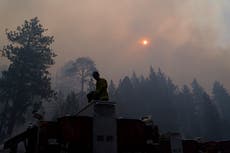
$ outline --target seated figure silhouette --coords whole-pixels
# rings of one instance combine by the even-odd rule
[[[96,89],[95,91],[91,91],[91,92],[87,94],[88,102],[92,102],[90,101],[95,100],[108,101],[109,99],[108,93],[107,90],[107,86],[108,88],[107,82],[104,78],[100,78],[100,76],[99,72],[95,71],[92,75],[93,77],[96,81]]]

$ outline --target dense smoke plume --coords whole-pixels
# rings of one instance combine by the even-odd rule
[[[106,78],[116,80],[135,71],[139,74],[146,74],[150,65],[156,68],[160,67],[165,72],[178,84],[190,83],[195,76],[206,88],[210,88],[213,81],[218,80],[222,82],[230,90],[230,83],[229,79],[230,75],[229,59],[230,55],[227,43],[229,39],[227,35],[230,20],[227,20],[229,16],[229,4],[228,0],[163,0],[120,0],[116,1],[110,0],[86,0],[82,1],[76,0],[22,0],[18,1],[14,0],[0,0],[0,17],[1,21],[0,30],[0,46],[6,43],[4,32],[6,28],[13,30],[25,20],[36,16],[40,19],[42,24],[48,29],[48,33],[55,36],[55,40],[54,47],[57,51],[56,66],[51,70],[54,71],[68,61],[77,57],[88,56],[94,60],[100,70]],[[145,47],[141,46],[138,42],[143,37],[149,38],[151,42],[149,46]]]

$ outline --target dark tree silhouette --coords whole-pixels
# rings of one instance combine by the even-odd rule
[[[220,121],[219,115],[215,105],[214,104],[209,96],[202,87],[197,81],[195,78],[192,83],[192,88],[193,96],[195,111],[195,115],[197,127],[197,131],[196,136],[199,136],[208,138],[213,139],[217,139],[217,137],[221,137],[219,135],[220,128],[219,130],[220,123],[219,121]]]
[[[114,100],[116,95],[116,87],[113,81],[111,80],[108,88],[109,98],[112,100]]]
[[[76,77],[80,79],[81,87],[81,93],[85,92],[84,91],[85,83],[88,83],[90,80],[91,75],[92,77],[92,72],[96,70],[96,67],[94,61],[88,57],[81,57],[77,59],[76,59],[68,69],[66,69],[66,74],[71,76],[71,75]]]
[[[75,61],[71,60],[67,62],[58,70],[57,74],[56,72],[55,84],[56,90],[60,91],[66,96],[72,91],[78,92],[80,88],[79,85],[79,80],[74,73],[70,72],[70,70],[72,70],[74,62]]]
[[[70,114],[73,115],[78,111],[79,107],[79,95],[73,92],[69,93],[71,94],[68,94],[66,98],[65,109],[66,114]]]
[[[88,93],[95,90],[96,88],[93,78],[90,78],[88,82],[88,87],[87,91]]]
[[[195,121],[194,124],[195,124],[194,127],[194,133],[196,137],[200,136],[201,138],[203,135],[204,137],[203,132],[205,129],[205,127],[203,125],[203,110],[202,110],[204,105],[203,104],[204,100],[203,102],[203,96],[205,92],[201,85],[200,85],[196,79],[194,79],[191,84],[193,97],[194,106],[195,110],[194,115],[195,113],[194,120]]]
[[[0,78],[2,76],[2,72],[6,70],[7,68],[7,67],[5,64],[1,64],[0,62]]]
[[[195,113],[194,115],[195,109],[193,103],[193,96],[188,86],[186,85],[185,84],[182,88],[182,89],[177,100],[174,104],[177,111],[177,120],[180,131],[183,135],[184,136],[188,138],[192,138],[194,136],[193,129],[195,129],[194,125],[194,121]]]
[[[49,100],[54,96],[54,92],[51,88],[50,77],[49,73],[47,69],[55,63],[53,57],[55,57],[54,51],[52,50],[51,45],[54,41],[53,36],[48,36],[44,35],[46,30],[39,22],[38,18],[34,18],[29,21],[26,20],[23,25],[17,27],[16,31],[10,31],[6,30],[6,34],[9,41],[7,45],[3,47],[2,53],[10,62],[8,70],[4,71],[1,78],[0,83],[0,96],[4,103],[4,110],[1,115],[4,119],[4,124],[1,124],[1,127],[4,126],[7,128],[5,135],[10,135],[12,132],[17,121],[24,120],[23,115],[28,107],[35,105],[32,103],[35,98],[40,99],[39,104],[44,100]],[[2,136],[4,135],[2,132],[0,135]]]
[[[119,111],[120,115],[125,116],[130,116],[128,115],[133,114],[134,108],[135,106],[133,104],[133,96],[132,98],[133,92],[133,86],[131,82],[129,77],[127,76],[122,80],[121,80],[118,86],[117,91],[117,95],[116,100],[118,103],[118,113]],[[132,109],[130,109],[131,107],[129,106],[132,106]]]
[[[218,106],[221,119],[222,123],[222,131],[221,129],[222,134],[222,138],[225,139],[229,139],[230,137],[230,130],[229,132],[230,124],[230,96],[226,89],[224,87],[220,82],[216,81],[215,81],[213,85],[212,94],[213,92],[213,99],[217,106]]]
[[[137,76],[135,72],[133,72],[131,79],[132,85],[133,83],[134,88],[138,88],[140,82],[138,77]]]
[[[216,81],[215,81],[213,85],[213,91],[212,89],[213,97],[213,98],[216,103],[219,107],[220,109],[221,117],[230,122],[230,111],[229,113],[230,105],[230,96],[227,91],[220,82]]]
[[[159,69],[157,73],[154,71],[153,67],[150,67],[150,72],[148,78],[142,77],[137,77],[134,71],[130,79],[128,76],[121,80],[116,90],[115,100],[117,103],[119,116],[120,115],[123,117],[139,118],[144,115],[151,115],[155,123],[158,124],[162,132],[173,131],[177,131],[183,134],[184,138],[189,138],[202,137],[207,138],[212,140],[216,140],[221,138],[220,132],[220,128],[219,128],[221,121],[215,104],[210,97],[199,83],[194,79],[191,85],[192,89],[191,91],[188,86],[185,84],[181,90],[174,84],[172,80],[168,77]]]

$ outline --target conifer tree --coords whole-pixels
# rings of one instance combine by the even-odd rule
[[[6,30],[6,34],[9,41],[7,45],[3,47],[2,53],[10,62],[8,70],[4,71],[1,78],[0,83],[0,96],[4,103],[4,110],[1,116],[6,120],[1,124],[1,128],[3,125],[7,129],[5,134],[9,136],[12,132],[16,123],[23,120],[24,118],[23,116],[28,107],[32,107],[38,104],[33,104],[33,99],[40,99],[39,102],[41,105],[42,100],[50,100],[54,96],[54,92],[51,88],[51,80],[48,68],[54,64],[54,60],[55,54],[51,47],[54,40],[53,36],[47,36],[44,34],[46,30],[39,22],[38,18],[34,18],[28,21],[26,20],[23,25],[17,27],[16,31],[10,31]],[[2,132],[0,135],[3,136]]]

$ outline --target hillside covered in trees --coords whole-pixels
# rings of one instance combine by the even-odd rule
[[[3,47],[1,52],[4,58],[10,61],[8,68],[1,69],[0,82],[0,137],[1,141],[8,137],[21,126],[25,127],[33,120],[31,113],[42,109],[49,118],[55,120],[59,117],[68,114],[72,115],[86,104],[86,94],[90,91],[94,90],[94,83],[91,76],[92,72],[97,69],[96,65],[92,59],[88,57],[75,57],[75,60],[70,61],[64,65],[57,73],[55,79],[52,78],[48,69],[54,62],[55,53],[51,46],[54,40],[53,36],[47,36],[44,34],[45,30],[36,17],[20,26],[14,31],[7,31],[6,33],[9,43]],[[110,83],[108,89],[111,101],[117,102],[118,117],[129,118],[139,118],[145,115],[151,115],[153,120],[160,128],[160,132],[180,132],[185,139],[193,139],[197,137],[202,137],[211,140],[217,140],[230,139],[230,105],[230,95],[223,85],[218,80],[213,83],[212,93],[208,93],[199,83],[195,78],[190,85],[186,85],[179,87],[160,69],[151,67],[148,76],[137,76],[135,72],[130,76],[124,76],[116,86],[112,80],[106,80]]]

